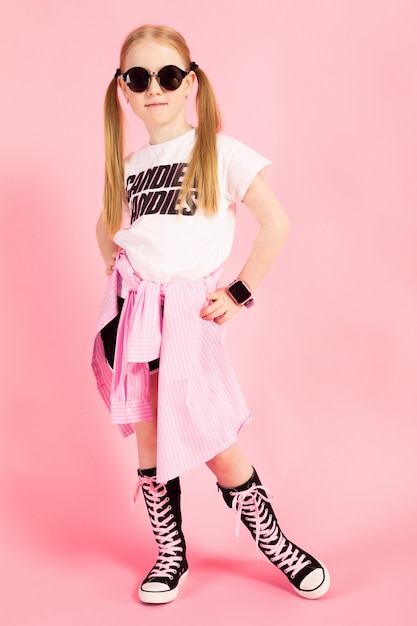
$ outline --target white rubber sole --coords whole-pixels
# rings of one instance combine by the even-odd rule
[[[163,604],[168,603],[174,600],[178,596],[179,590],[180,585],[187,579],[188,573],[188,569],[180,578],[178,584],[176,588],[172,590],[160,590],[150,591],[144,590],[140,587],[138,590],[138,594],[139,598],[143,603],[152,604]]]

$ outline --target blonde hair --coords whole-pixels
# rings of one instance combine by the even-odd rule
[[[198,117],[198,126],[195,145],[191,154],[179,197],[181,202],[192,188],[198,185],[198,203],[208,215],[214,215],[217,211],[218,198],[217,145],[216,137],[221,128],[221,117],[210,81],[204,72],[198,67],[192,66],[198,81],[196,100],[196,106]],[[126,201],[123,167],[124,139],[123,132],[123,111],[119,101],[118,92],[117,75],[110,82],[106,92],[104,108],[105,152],[105,176],[103,202],[104,213],[110,233],[113,234],[121,227],[123,205]],[[191,66],[191,58],[188,46],[182,35],[174,29],[164,26],[156,26],[147,24],[134,30],[126,37],[120,52],[120,65],[122,69],[128,51],[135,45],[145,40],[153,40],[162,45],[169,46],[176,50],[184,60],[186,70]]]

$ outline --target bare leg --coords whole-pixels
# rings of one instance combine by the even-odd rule
[[[152,411],[152,419],[135,423],[135,427],[139,464],[140,469],[148,469],[155,468],[157,463],[157,411],[158,389],[158,371],[150,375],[150,399]]]
[[[209,468],[215,475],[219,484],[225,488],[234,488],[248,481],[251,477],[254,471],[252,466],[237,444],[233,445],[217,455],[212,459],[206,463]]]

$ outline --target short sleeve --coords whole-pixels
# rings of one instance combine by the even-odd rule
[[[270,161],[251,148],[240,142],[224,135],[218,136],[218,148],[220,180],[224,182],[226,197],[229,203],[240,202],[242,201],[252,181],[258,173],[265,181],[268,176],[272,165]]]

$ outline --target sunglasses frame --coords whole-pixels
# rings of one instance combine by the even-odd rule
[[[150,72],[144,68],[138,66],[133,67],[128,70],[124,73],[119,74],[120,77],[125,83],[129,88],[129,89],[135,93],[142,93],[147,90],[152,80],[152,76],[156,77],[160,86],[164,89],[168,91],[174,91],[178,89],[181,85],[184,78],[189,74],[191,70],[187,71],[183,70],[175,65],[170,64],[163,67],[157,72]],[[161,78],[160,73],[169,68],[173,68],[179,72],[181,76],[181,81],[178,86],[173,89],[168,88],[164,86],[161,82]],[[129,74],[132,70],[136,70],[138,69],[146,73],[148,77],[148,81],[146,85],[143,90],[138,90],[132,89],[130,82],[129,83],[130,78]]]

